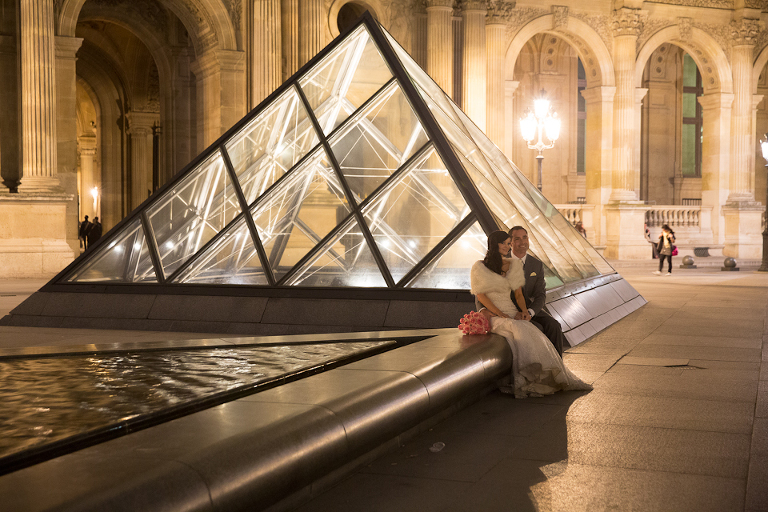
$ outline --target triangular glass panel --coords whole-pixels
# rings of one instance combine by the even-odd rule
[[[224,284],[259,285],[265,285],[269,284],[244,217],[240,217],[202,254],[187,268],[182,271],[173,281],[187,283]]]
[[[216,152],[191,171],[181,181],[147,209],[147,215],[156,243],[165,277],[169,276],[181,265],[228,224],[240,211],[240,206],[220,152]]]
[[[363,210],[363,216],[393,277],[396,282],[407,273],[470,212],[461,194],[434,148],[430,148],[405,171],[393,177]]]
[[[265,249],[270,267],[278,281],[321,240],[349,214],[350,208],[344,195],[342,186],[323,149],[319,148],[303,161],[254,205],[251,212],[261,241]]]
[[[455,240],[413,280],[405,286],[412,288],[461,289],[470,289],[470,275],[467,270],[478,260],[482,260],[485,256],[487,245],[487,236],[477,221]]]
[[[250,204],[254,201],[313,148],[319,141],[318,136],[295,88],[291,88],[280,96],[225,144],[226,148],[247,203]]]
[[[122,230],[114,235],[112,241],[100,246],[81,267],[67,277],[64,281],[74,283],[105,282],[130,283],[157,283],[157,278],[151,260],[140,218],[137,216],[133,221],[124,226]]]
[[[387,287],[386,282],[380,271],[367,243],[364,234],[353,217],[315,252],[310,259],[285,282],[286,285],[321,287]]]
[[[410,105],[397,84],[394,81],[360,112],[347,122],[330,141],[333,152],[348,183],[358,203],[366,198],[397,169],[427,142],[428,138]]]
[[[364,26],[360,26],[341,44],[320,62],[299,79],[299,83],[323,131],[327,135],[392,78],[391,72]]]

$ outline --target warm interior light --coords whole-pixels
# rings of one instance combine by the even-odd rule
[[[760,142],[762,154],[763,158],[767,161],[768,161],[768,134],[764,134],[765,139]]]
[[[98,187],[93,187],[91,190],[91,195],[93,196],[94,200],[98,197]]]
[[[537,119],[544,119],[547,115],[549,111],[550,105],[550,101],[544,98],[541,98],[534,100],[534,114]]]
[[[533,114],[528,110],[526,115],[520,119],[520,125],[522,137],[529,142],[533,140],[535,136],[536,132],[537,124],[536,120]]]
[[[553,142],[558,139],[561,126],[561,120],[557,116],[557,114],[553,112],[552,114],[546,117],[544,122],[545,126],[545,132],[548,139]]]

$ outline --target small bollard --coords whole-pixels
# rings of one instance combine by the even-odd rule
[[[694,263],[694,259],[692,256],[688,255],[684,257],[683,256],[682,263],[684,264],[679,265],[679,268],[684,269],[696,269],[697,267]]]
[[[724,265],[725,266],[721,267],[721,271],[737,271],[741,270],[737,267],[737,263],[735,259],[731,257],[726,257],[724,261]]]

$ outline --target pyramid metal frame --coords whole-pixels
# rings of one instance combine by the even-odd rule
[[[240,287],[244,285],[201,283],[169,283],[193,265],[243,219],[252,240],[267,281],[264,285],[248,284],[249,288],[284,288],[286,283],[354,218],[361,231],[388,290],[403,289],[416,278],[476,222],[488,234],[501,226],[465,169],[429,107],[417,88],[380,25],[367,11],[355,24],[346,30],[216,141],[194,159],[171,180],[146,200],[50,282],[48,286],[63,292],[64,287],[82,286],[137,287],[143,290],[171,287]],[[339,124],[326,134],[317,119],[316,112],[299,83],[300,79],[338,48],[361,26],[365,28],[393,76],[347,117],[354,118],[379,99],[382,92],[396,82],[429,140],[361,201],[356,199],[331,145],[334,136],[347,125],[347,121]],[[412,170],[411,165],[433,148],[437,153],[469,209],[469,213],[462,219],[408,271],[396,282],[364,217],[365,207],[375,201],[383,190],[402,175]],[[280,278],[275,277],[253,216],[258,204],[273,191],[281,187],[302,164],[315,157],[321,147],[341,187],[349,212],[323,237]],[[193,254],[166,276],[155,234],[147,212],[152,206],[160,204],[168,192],[178,185],[194,170],[217,155],[221,156],[229,183],[240,211]],[[295,92],[319,140],[281,176],[277,179],[249,205],[226,146],[239,133],[282,96],[291,91]],[[95,282],[75,283],[66,280],[85,266],[92,256],[98,256],[100,248],[112,241],[138,219],[145,236],[149,255],[157,282]],[[370,288],[372,294],[364,293],[366,288],[344,287],[355,292],[354,296],[380,294],[384,288]],[[301,286],[302,296],[313,295],[312,290],[328,291],[328,287],[316,288]],[[418,288],[410,292],[423,292],[431,289]]]

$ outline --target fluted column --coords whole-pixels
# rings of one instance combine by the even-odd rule
[[[318,53],[324,47],[323,26],[323,20],[324,4],[322,0],[299,0],[299,66],[303,65]]]
[[[299,0],[281,0],[281,29],[282,49],[283,69],[282,80],[285,81],[297,71],[299,67]]]
[[[702,177],[701,181],[702,207],[707,209],[711,208],[711,226],[714,245],[724,245],[725,225],[722,210],[728,199],[730,150],[730,125],[732,114],[732,106],[734,95],[729,93],[715,93],[699,96],[698,101],[702,108],[703,132],[707,134],[702,141]]]
[[[487,111],[486,134],[499,148],[504,148],[505,130],[505,67],[506,45],[506,26],[501,17],[500,13],[496,11],[489,11],[486,28],[487,74]]]
[[[598,87],[584,89],[581,93],[585,100],[587,113],[586,126],[587,145],[586,152],[586,199],[588,204],[595,205],[594,218],[596,219],[594,240],[597,245],[606,245],[606,235],[605,216],[602,209],[608,203],[612,190],[612,167],[613,105],[615,94],[615,87]]]
[[[21,83],[22,99],[21,111],[22,115],[22,164],[18,192],[41,193],[62,192],[57,175],[56,100],[54,18],[53,2],[46,0],[20,0]]]
[[[486,5],[484,1],[468,1],[463,6],[462,14],[464,29],[462,107],[464,111],[478,126],[483,132],[486,128],[486,87],[487,79],[486,74],[487,70],[486,41]]]
[[[754,128],[751,123],[752,117],[752,56],[755,42],[759,29],[758,20],[742,19],[731,23],[731,34],[733,43],[731,55],[734,94],[731,125],[731,143],[730,194],[727,201],[731,203],[749,202],[754,201],[750,180],[750,160],[754,160]]]
[[[614,63],[616,90],[614,105],[613,178],[612,182],[613,190],[611,196],[611,201],[638,201],[635,176],[638,171],[634,166],[635,126],[634,122],[635,108],[634,72],[636,40],[639,34],[639,16],[635,9],[622,8],[615,11],[613,24],[614,32]]]
[[[131,148],[131,166],[130,170],[131,186],[131,210],[147,199],[152,189],[152,164],[153,160],[152,129],[155,124],[159,122],[159,117],[156,113],[140,112],[129,112],[126,116],[129,122],[129,129]]]
[[[256,106],[282,83],[282,51],[281,28],[281,0],[262,0],[253,4],[254,29],[253,67],[251,71],[251,99],[249,107],[252,108]]]
[[[435,81],[449,96],[453,97],[453,41],[452,26],[453,0],[427,0],[427,72]]]

